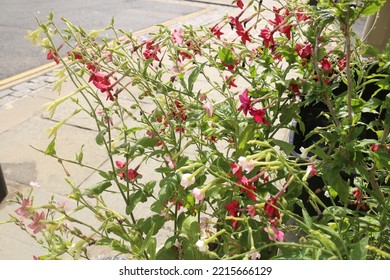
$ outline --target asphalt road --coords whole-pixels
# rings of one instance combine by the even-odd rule
[[[142,0],[51,0],[0,0],[0,80],[11,77],[22,72],[26,71],[47,63],[46,56],[39,47],[33,46],[23,37],[27,34],[27,30],[34,30],[38,28],[35,18],[36,17],[44,21],[52,9],[56,19],[64,17],[71,21],[73,24],[82,26],[85,30],[98,29],[103,28],[108,25],[114,15],[115,19],[115,27],[130,31],[135,31],[185,15],[202,9],[186,1]]]

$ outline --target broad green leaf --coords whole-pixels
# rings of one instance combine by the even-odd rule
[[[224,64],[229,65],[234,65],[235,62],[234,57],[233,51],[228,47],[222,47],[224,48],[219,48],[218,54],[220,59]]]
[[[91,187],[86,189],[83,193],[83,195],[91,196],[95,195],[99,195],[111,186],[113,184],[109,181],[103,181],[98,183],[97,183],[92,186]]]
[[[379,11],[381,8],[386,2],[386,0],[374,0],[369,1],[364,1],[366,2],[365,6],[362,11],[362,14],[367,16],[372,15]]]
[[[185,218],[182,224],[181,231],[192,243],[195,243],[198,239],[199,241],[200,233],[200,227],[197,218],[192,216],[189,216]]]
[[[127,215],[130,215],[139,202],[145,202],[147,199],[145,195],[142,191],[143,190],[139,190],[131,195],[130,196],[127,203],[126,212]]]
[[[103,131],[100,131],[97,135],[95,139],[97,144],[99,145],[103,145],[105,140],[104,137],[104,136],[106,132],[106,130],[101,130]]]
[[[248,141],[253,140],[255,131],[254,126],[250,125],[248,125],[241,133],[239,138],[238,145],[237,154],[240,155],[244,156],[249,147]]]
[[[367,256],[367,247],[369,239],[369,237],[364,237],[364,238],[359,241],[359,242],[355,244],[355,246],[351,251],[350,258],[353,260],[365,260]]]

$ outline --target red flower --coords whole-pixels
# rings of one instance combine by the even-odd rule
[[[273,32],[267,27],[265,28],[260,30],[260,35],[258,36],[264,39],[263,41],[266,47],[270,47],[274,46],[275,42],[274,43]]]
[[[159,61],[160,60],[157,55],[160,51],[161,52],[160,48],[158,45],[154,45],[155,41],[153,40],[149,40],[151,41],[147,41],[145,47],[146,45],[146,48],[143,53],[145,59],[151,59],[151,58],[157,61]]]
[[[243,9],[244,5],[242,1],[243,0],[238,0],[236,3],[237,6],[241,9]]]
[[[308,60],[312,54],[312,45],[310,44],[303,44],[305,45],[300,44],[296,44],[296,50],[299,56],[303,59],[307,58]]]
[[[54,60],[56,64],[59,64],[60,62],[58,54],[52,49],[51,48],[47,54],[47,60]]]
[[[233,200],[232,202],[225,205],[225,207],[228,212],[230,216],[237,217],[237,216],[239,212],[239,202],[237,200]],[[238,221],[233,221],[232,224],[232,225],[235,230],[238,226]]]
[[[252,107],[249,111],[250,115],[252,115],[253,116],[256,123],[264,123],[265,125],[269,125],[268,121],[264,118],[265,112],[265,110],[263,109],[257,109]]]
[[[277,202],[277,198],[273,197],[269,199],[268,199],[265,204],[264,209],[267,213],[268,217],[272,218],[276,217],[279,219],[280,219],[280,215],[279,210],[275,207],[278,207]]]
[[[308,164],[307,170],[309,171],[309,175],[312,176],[313,176],[317,175],[318,171],[316,169],[314,164],[310,164],[309,166]]]
[[[237,85],[235,83],[235,79],[231,77],[225,76],[226,81],[228,84],[228,88],[230,89],[232,87],[237,87]]]
[[[327,57],[323,58],[320,62],[322,68],[328,71],[331,70],[331,64],[327,58],[325,58]]]
[[[245,89],[243,93],[239,96],[239,101],[240,99],[241,104],[238,109],[238,111],[244,110],[243,111],[245,116],[246,116],[248,112],[251,108],[251,101],[252,103],[251,97],[248,97],[248,89]]]
[[[305,11],[299,10],[296,13],[296,14],[298,21],[305,21],[311,18],[310,17],[310,16],[307,15],[303,12]]]
[[[115,163],[116,165],[119,169],[123,169],[126,168],[126,162],[122,161],[124,162],[120,161],[116,161]]]
[[[109,99],[114,102],[114,98],[112,94],[111,93],[112,87],[107,74],[100,72],[93,72],[90,77],[89,82],[93,81],[92,82],[95,86],[97,88],[103,93],[106,92],[107,94],[107,99]]]
[[[238,177],[236,178],[241,178],[242,174],[242,171],[240,166],[236,163],[229,163],[232,169],[232,173],[233,175],[238,174],[236,176]]]
[[[213,34],[219,39],[221,39],[221,35],[225,34],[222,31],[221,33],[221,29],[222,27],[215,26],[210,29]]]
[[[247,194],[249,198],[255,201],[257,200],[257,198],[255,194],[256,189],[256,185],[255,187],[250,180],[248,180],[244,175],[237,183],[242,185],[241,192]]]

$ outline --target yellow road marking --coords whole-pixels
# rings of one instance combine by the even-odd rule
[[[57,65],[54,61],[49,63],[21,73],[5,79],[0,80],[0,90],[5,90],[3,89],[9,88],[23,82],[27,81],[51,71],[62,66],[61,64]],[[182,16],[176,18],[162,23],[159,25],[163,25],[167,26],[172,25],[210,12],[214,9],[210,8],[206,8],[199,11]],[[158,26],[154,25],[134,32],[133,33],[134,36],[139,36],[150,33],[157,30]]]

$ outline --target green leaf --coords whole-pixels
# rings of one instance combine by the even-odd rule
[[[103,145],[105,140],[104,137],[104,136],[106,132],[106,130],[101,130],[103,131],[100,131],[97,135],[95,139],[97,144],[99,145]]]
[[[201,64],[194,69],[189,76],[188,81],[188,92],[191,93],[192,93],[193,89],[193,87],[198,78],[199,74],[202,72],[205,65],[205,63],[204,63],[202,64]]]
[[[353,260],[365,260],[367,256],[367,247],[369,239],[369,237],[365,237],[359,241],[351,251],[350,258]]]
[[[165,223],[165,218],[160,215],[156,214],[148,218],[141,224],[140,228],[145,234],[149,234],[152,230],[152,236],[156,235]]]
[[[302,212],[305,223],[309,228],[310,229],[312,228],[313,222],[312,218],[311,217],[308,213],[306,209],[304,208],[302,208]]]
[[[53,138],[53,139],[47,147],[45,151],[46,156],[47,155],[51,155],[50,156],[56,155],[55,144],[56,144],[55,140],[56,142],[56,138]]]
[[[137,145],[142,146],[144,148],[146,148],[155,147],[158,141],[158,140],[157,136],[156,138],[147,137],[143,137],[137,141]]]
[[[83,193],[83,195],[91,196],[95,195],[99,195],[111,186],[113,184],[109,181],[103,181],[95,184],[91,187],[86,189]]]
[[[220,59],[224,64],[229,65],[234,65],[235,63],[233,51],[228,47],[222,47],[224,48],[219,48],[218,54]]]
[[[155,224],[152,224],[152,226],[150,230],[148,232],[146,236],[143,241],[142,245],[140,249],[140,253],[138,254],[142,254],[149,246],[152,241],[153,238],[155,241],[153,242],[157,242],[153,236]]]
[[[194,245],[196,241],[199,240],[200,234],[200,226],[196,217],[190,216],[189,216],[184,219],[184,220],[181,227],[181,231]]]
[[[295,146],[291,144],[281,140],[276,139],[272,139],[271,141],[282,149],[286,154],[286,155],[290,155],[293,150],[294,150]]]
[[[238,155],[243,156],[244,156],[249,147],[248,141],[253,140],[255,130],[253,125],[249,125],[241,132],[238,143],[238,147],[237,151]]]
[[[379,11],[381,8],[386,2],[386,0],[377,0],[373,1],[364,1],[366,2],[365,6],[362,11],[362,14],[367,16],[372,15]]]
[[[134,193],[131,195],[130,196],[127,203],[126,212],[127,215],[130,215],[139,202],[145,202],[147,199],[145,195],[142,190],[138,190],[138,191]]]
[[[82,145],[79,153],[80,154],[76,154],[76,161],[81,164],[83,159],[83,149],[84,145]]]

